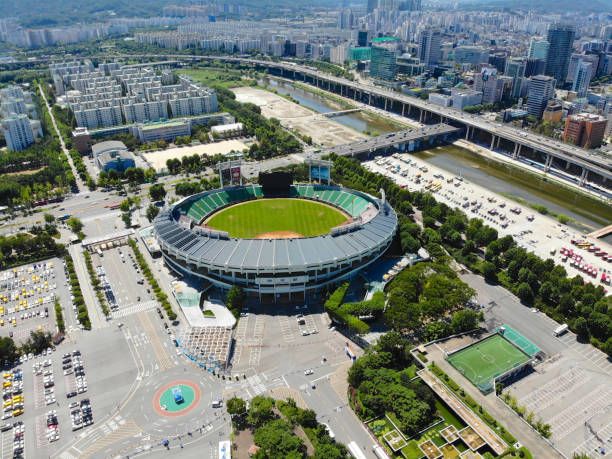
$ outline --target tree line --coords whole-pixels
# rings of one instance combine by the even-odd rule
[[[447,252],[460,263],[481,274],[490,282],[498,282],[520,298],[525,305],[536,307],[559,322],[565,322],[581,337],[612,356],[612,299],[605,297],[603,286],[595,286],[579,275],[570,277],[564,267],[556,265],[552,259],[543,259],[517,246],[512,236],[499,237],[497,231],[477,218],[468,218],[462,210],[438,203],[430,193],[412,192],[401,188],[390,179],[367,170],[356,159],[332,156],[334,163],[332,174],[333,180],[346,186],[375,195],[383,188],[389,202],[398,214],[398,237],[403,249],[411,251],[420,245],[426,248],[434,260],[443,259]],[[416,224],[412,216],[413,206],[420,210],[423,218],[423,230]]]

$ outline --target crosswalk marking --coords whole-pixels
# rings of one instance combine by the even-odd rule
[[[112,313],[112,317],[115,319],[124,317],[133,314],[143,311],[147,311],[152,309],[156,306],[156,302],[154,300],[150,300],[145,302],[140,303],[126,307]]]
[[[133,437],[142,432],[141,428],[133,421],[131,420],[122,426],[96,441],[92,443],[86,448],[82,452],[79,456],[84,458],[91,456],[102,449],[128,437]]]

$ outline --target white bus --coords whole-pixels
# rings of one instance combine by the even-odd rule
[[[367,459],[365,455],[359,447],[355,441],[351,441],[347,446],[348,449],[351,455],[356,459]]]
[[[563,334],[568,331],[568,325],[566,324],[562,324],[553,331],[553,336],[557,337]]]

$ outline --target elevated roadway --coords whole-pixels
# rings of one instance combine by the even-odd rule
[[[253,59],[247,57],[168,54],[136,54],[130,55],[86,56],[90,58],[114,59],[122,58],[162,59],[166,62],[212,60],[242,64],[258,68],[265,68],[273,74],[311,84],[322,89],[405,116],[418,118],[421,123],[442,122],[464,128],[466,140],[478,135],[481,140],[484,134],[490,140],[492,149],[499,148],[501,141],[512,153],[512,157],[516,159],[527,151],[543,158],[545,170],[555,167],[562,169],[576,168],[574,172],[579,177],[579,184],[584,185],[588,180],[595,181],[607,188],[612,177],[612,159],[610,155],[596,154],[582,148],[510,126],[485,120],[481,117],[446,107],[442,107],[421,99],[404,95],[385,88],[364,84],[333,76],[319,71],[315,68],[290,62]],[[65,60],[60,58],[47,58],[1,64],[0,68],[15,68]],[[558,164],[552,164],[556,158]],[[152,61],[149,65],[157,64]]]

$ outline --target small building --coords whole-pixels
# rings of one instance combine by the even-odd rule
[[[133,154],[129,152],[127,148],[123,142],[117,141],[107,141],[94,144],[92,147],[92,152],[96,163],[100,170],[103,171],[115,170],[118,172],[122,172],[131,167],[135,167],[135,160]]]
[[[572,115],[567,118],[563,137],[564,141],[569,142],[584,148],[598,148],[601,144],[606,131],[608,119],[600,115],[585,113],[581,113],[576,115]]]
[[[143,142],[149,142],[161,140],[171,141],[179,137],[187,136],[191,135],[191,123],[189,119],[175,119],[175,120],[163,122],[139,123],[130,126],[130,132],[136,137]]]
[[[73,146],[77,151],[83,155],[86,154],[90,154],[92,151],[92,143],[91,136],[87,128],[83,127],[77,127],[72,133],[72,142]]]
[[[563,108],[561,104],[555,100],[549,100],[544,110],[542,118],[544,122],[554,123],[558,123],[561,121],[563,110]]]
[[[236,136],[242,134],[244,129],[242,123],[232,123],[230,124],[218,125],[211,127],[211,132],[213,135],[216,134],[221,137],[229,137]]]

